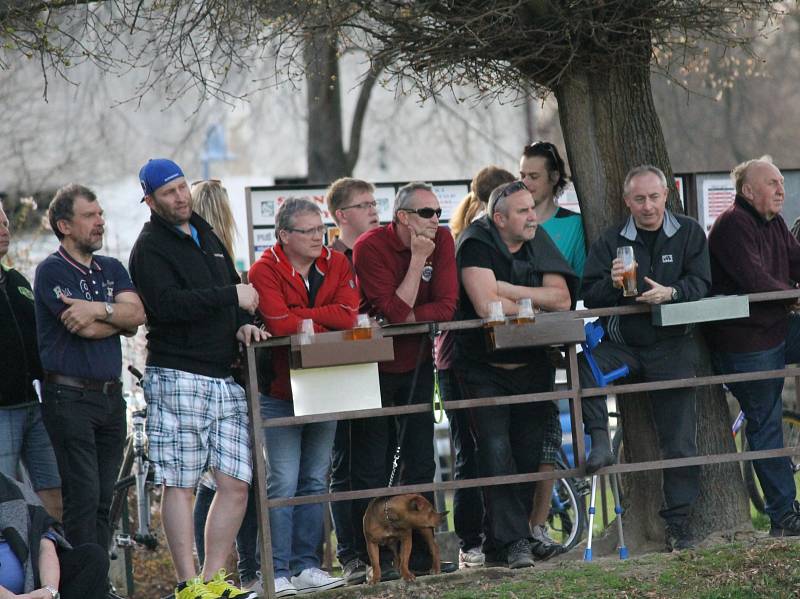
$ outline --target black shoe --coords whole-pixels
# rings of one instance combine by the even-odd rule
[[[505,548],[489,547],[485,547],[484,550],[485,559],[484,566],[489,567],[503,567],[507,566],[507,552]]]
[[[529,542],[526,538],[523,538],[511,543],[507,547],[507,564],[510,569],[516,569],[534,566],[534,561]]]
[[[532,553],[535,559],[542,561],[550,558],[563,552],[563,546],[552,539],[547,533],[546,525],[538,525],[531,527],[531,536],[529,539]]]
[[[800,536],[800,505],[798,501],[794,501],[790,510],[779,519],[777,523],[772,521],[769,535],[773,537],[796,536]]]
[[[590,452],[587,459],[585,470],[586,474],[592,474],[604,467],[609,466],[615,463],[615,459],[611,449],[608,431],[607,429],[592,429],[590,433],[592,444]]]
[[[695,543],[685,519],[666,523],[666,543],[668,551],[680,551],[694,549]]]
[[[381,564],[381,575],[380,582],[385,582],[392,581],[400,579],[400,575],[398,571],[394,567],[392,564]],[[371,578],[372,571],[372,567],[368,565],[365,571],[365,579],[368,580]]]
[[[455,572],[459,569],[457,564],[453,562],[447,561],[440,561],[440,574],[447,574]],[[430,568],[426,570],[418,570],[410,566],[410,570],[415,576],[419,577],[428,575],[432,574],[432,570]]]
[[[354,558],[345,563],[342,570],[342,576],[345,580],[347,585],[350,586],[362,584],[366,581],[366,564],[357,558]]]

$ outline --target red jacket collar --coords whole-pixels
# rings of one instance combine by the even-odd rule
[[[281,245],[277,243],[263,252],[261,259],[272,261],[276,263],[278,267],[291,277],[299,276],[286,255]],[[316,260],[314,265],[322,275],[327,273],[331,259],[332,251],[328,248],[323,246],[323,250],[320,256]]]

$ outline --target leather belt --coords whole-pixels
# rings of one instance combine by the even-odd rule
[[[120,380],[116,379],[105,381],[68,376],[50,372],[46,372],[44,378],[45,383],[61,385],[95,392],[100,392],[107,395],[115,392],[120,389],[122,384]]]

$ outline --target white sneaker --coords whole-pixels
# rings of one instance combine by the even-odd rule
[[[291,582],[298,594],[306,594],[324,590],[334,589],[345,585],[346,581],[342,578],[332,577],[326,572],[318,568],[307,568],[298,575],[291,578]]]
[[[256,578],[246,584],[242,584],[241,587],[243,591],[248,591],[256,593],[260,597],[264,597],[263,582],[262,575],[261,571],[256,571]]]
[[[294,596],[298,594],[297,588],[285,577],[281,577],[274,580],[275,591],[275,597],[277,598]]]
[[[463,550],[459,550],[459,569],[460,569],[484,566],[485,562],[485,556],[480,547],[474,547],[464,552]]]

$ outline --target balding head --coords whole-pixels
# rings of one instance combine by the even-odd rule
[[[731,175],[735,185],[737,194],[748,202],[765,220],[770,220],[781,212],[784,201],[784,179],[779,169],[774,165],[769,157],[761,158],[747,161],[738,165],[732,170]]]

